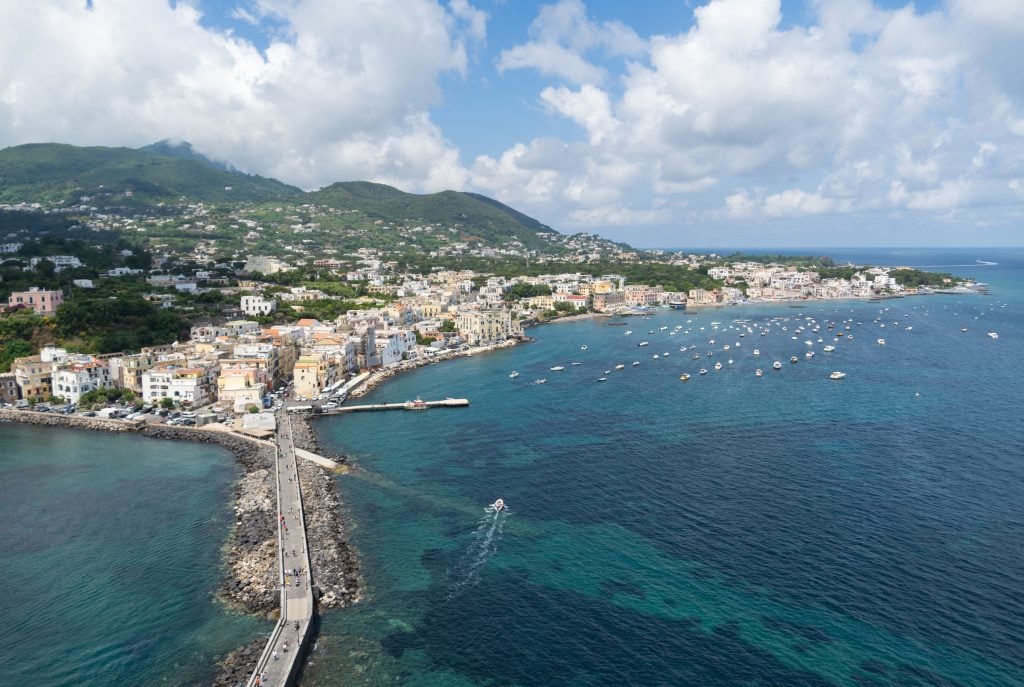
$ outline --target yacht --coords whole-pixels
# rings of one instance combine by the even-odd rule
[[[658,354],[654,354],[652,357],[652,359],[659,359],[659,355]]]
[[[513,371],[508,375],[510,379],[512,379],[517,378],[519,375],[518,371]]]
[[[830,375],[830,379],[834,380],[838,380],[842,379],[846,377],[846,373],[839,371],[833,371]]]
[[[775,361],[773,364],[773,368],[776,370],[780,370],[782,367],[782,365],[780,361]]]

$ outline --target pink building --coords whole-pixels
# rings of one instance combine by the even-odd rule
[[[54,315],[58,307],[63,301],[63,292],[59,290],[44,290],[37,287],[31,287],[28,291],[20,292],[14,292],[9,296],[8,307],[22,306],[31,307],[38,315],[49,316]]]

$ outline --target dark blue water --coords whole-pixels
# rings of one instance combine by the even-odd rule
[[[1024,685],[1024,441],[1017,368],[1024,352],[1024,251],[983,251],[834,254],[835,260],[916,265],[974,276],[992,285],[991,296],[934,296],[871,302],[830,302],[661,313],[617,328],[600,319],[532,329],[535,344],[415,371],[376,389],[367,401],[469,397],[466,410],[367,414],[317,421],[325,442],[353,453],[360,469],[340,479],[365,574],[367,599],[358,607],[329,615],[305,684],[530,685]],[[807,319],[849,324],[853,340],[810,334]],[[501,496],[511,512],[494,517],[483,506]],[[848,373],[842,382],[827,379],[833,369]],[[678,349],[696,345],[701,361]],[[809,337],[816,356],[805,359]]]
[[[0,551],[5,582],[0,612],[0,684],[33,686],[190,685],[212,680],[215,659],[270,628],[268,623],[228,612],[214,597],[220,574],[221,552],[231,525],[230,493],[238,471],[229,453],[209,446],[151,440],[122,435],[0,424]]]

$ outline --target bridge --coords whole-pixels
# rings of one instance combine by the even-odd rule
[[[296,465],[296,450],[294,446],[290,420],[285,413],[278,413],[275,477],[278,500],[278,551],[281,616],[270,636],[253,673],[247,682],[247,687],[266,686],[291,687],[301,670],[312,634],[312,624],[314,609],[310,563],[299,480]]]

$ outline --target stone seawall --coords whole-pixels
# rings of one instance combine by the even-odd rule
[[[306,525],[314,584],[319,593],[319,603],[322,608],[340,607],[359,601],[360,584],[358,560],[348,538],[348,531],[341,516],[341,506],[336,482],[330,471],[308,461],[298,461],[297,465],[303,497]],[[306,415],[298,414],[291,417],[294,446],[343,462],[344,456],[326,455],[319,443]]]

